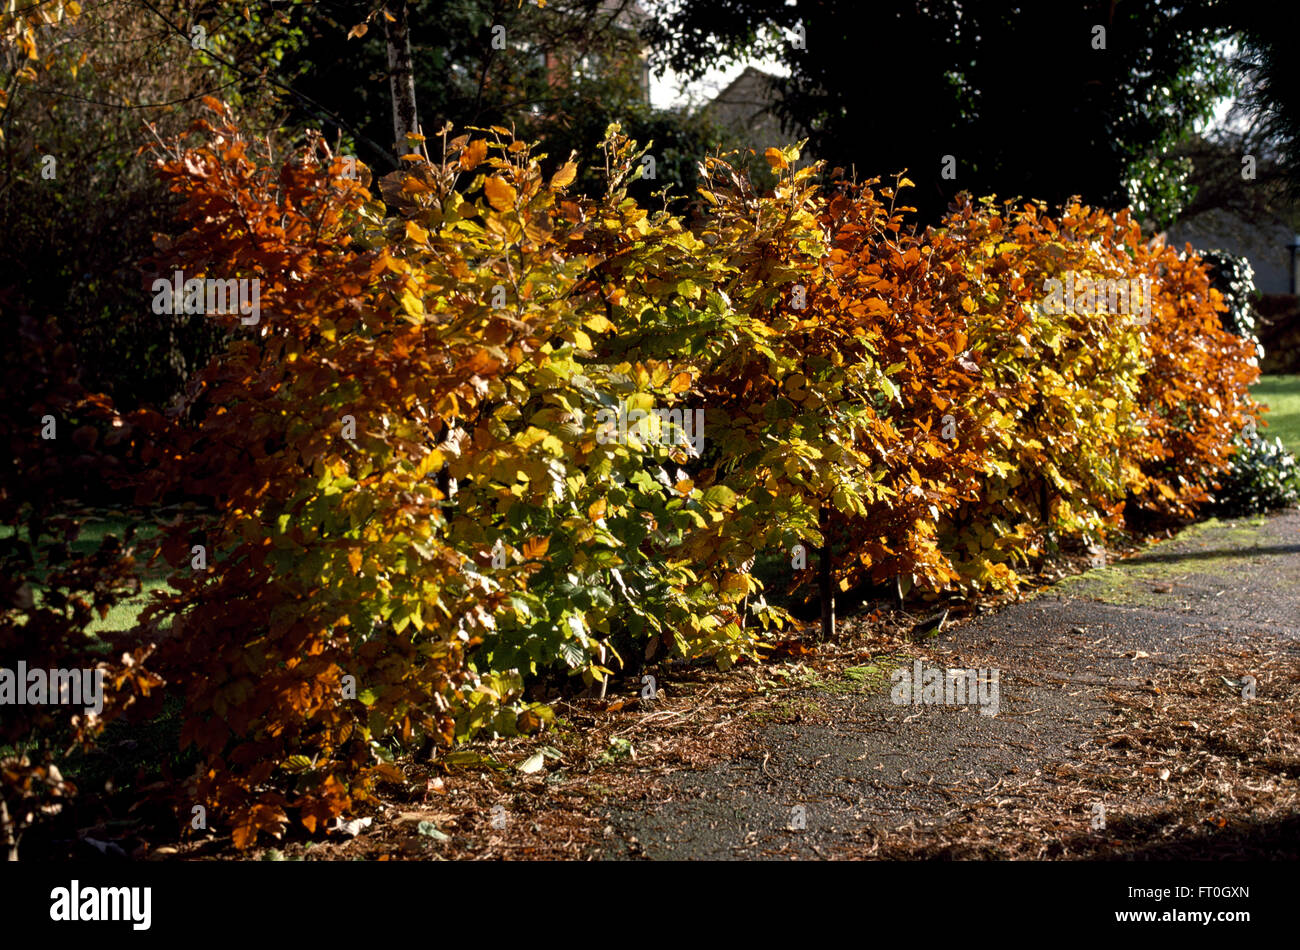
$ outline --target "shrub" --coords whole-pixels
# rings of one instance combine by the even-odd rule
[[[283,165],[253,156],[228,110],[209,100],[212,122],[160,160],[189,227],[151,262],[156,271],[260,281],[261,321],[211,315],[229,334],[228,348],[195,379],[182,415],[137,414],[130,435],[152,472],[142,498],[181,488],[220,499],[214,513],[173,523],[160,551],[178,570],[145,619],[173,621],[152,662],[186,703],[182,739],[203,757],[188,793],[231,827],[240,848],[297,820],[310,831],[372,797],[379,782],[404,779],[392,760],[393,744],[442,748],[476,733],[510,734],[541,729],[550,711],[520,698],[530,677],[561,674],[593,685],[641,654],[732,663],[788,618],[765,600],[755,563],[817,547],[837,588],[897,581],[902,588],[1016,588],[1024,568],[1064,539],[1098,540],[1123,525],[1125,499],[1180,517],[1208,500],[1236,432],[1256,411],[1245,390],[1257,373],[1247,342],[1221,329],[1221,302],[1199,260],[1146,243],[1132,217],[1071,204],[1055,219],[1040,205],[961,201],[938,229],[908,229],[896,188],[838,182],[821,189],[789,148],[764,155],[777,184],[764,195],[724,160],[705,163],[701,193],[710,211],[690,228],[668,211],[649,213],[628,196],[641,153],[614,127],[604,138],[607,190],[595,199],[574,194],[575,158],[543,170],[542,157],[498,127],[442,141],[437,160],[415,152],[378,184],[383,204],[315,137]],[[1149,280],[1150,323],[1097,306],[1095,295],[1065,307],[1052,296],[1071,280]],[[682,414],[704,413],[705,441],[688,445]],[[795,585],[818,575],[791,559]]]
[[[1268,439],[1249,428],[1235,441],[1236,450],[1227,473],[1222,479],[1222,486],[1215,494],[1217,510],[1235,516],[1264,512],[1293,505],[1300,501],[1300,466],[1279,438]]]
[[[1143,357],[1146,367],[1139,396],[1146,436],[1133,449],[1140,461],[1141,477],[1135,480],[1133,495],[1139,506],[1187,518],[1210,499],[1217,475],[1227,469],[1235,436],[1260,415],[1260,407],[1249,395],[1249,387],[1260,375],[1252,343],[1223,330],[1218,314],[1223,308],[1220,296],[1210,285],[1206,269],[1193,254],[1180,254],[1166,246],[1144,245],[1136,249],[1136,260],[1155,279],[1158,292],[1150,325],[1146,328]]]
[[[1208,268],[1213,286],[1222,295],[1226,309],[1220,317],[1226,331],[1235,335],[1256,340],[1258,319],[1253,304],[1258,294],[1256,290],[1253,269],[1248,258],[1221,250],[1211,250],[1197,254]]]

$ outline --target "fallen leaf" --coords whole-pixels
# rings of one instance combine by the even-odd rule
[[[417,832],[422,836],[431,838],[441,843],[446,842],[451,840],[450,836],[439,830],[434,823],[426,820],[420,822],[417,826]]]
[[[543,769],[545,761],[545,756],[540,751],[530,756],[517,766],[518,771],[525,774],[530,774],[535,773]]]
[[[373,817],[367,817],[345,822],[340,818],[336,817],[328,828],[329,831],[338,831],[350,837],[357,837],[362,831],[370,826],[373,821]]]

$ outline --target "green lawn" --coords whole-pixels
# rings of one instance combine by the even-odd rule
[[[1300,375],[1272,375],[1263,377],[1257,385],[1252,388],[1252,393],[1257,400],[1270,407],[1266,417],[1268,425],[1262,432],[1267,438],[1280,437],[1291,453],[1300,455]]]
[[[84,631],[92,635],[106,631],[130,629],[135,624],[137,616],[150,598],[152,591],[166,587],[165,578],[169,570],[165,563],[153,568],[142,568],[142,593],[115,605],[103,619],[95,618]],[[78,538],[70,547],[76,555],[87,555],[96,551],[106,536],[113,535],[122,538],[130,523],[131,515],[113,511],[101,511],[84,522]],[[137,563],[144,564],[153,547],[146,541],[157,533],[152,524],[138,524],[135,543]],[[14,526],[0,524],[0,539],[14,535]],[[42,591],[38,586],[33,594],[39,602]]]

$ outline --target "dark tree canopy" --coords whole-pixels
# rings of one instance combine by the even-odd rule
[[[1278,28],[1277,15],[1255,6],[1243,21],[1243,50],[1239,64],[1245,83],[1243,104],[1256,120],[1252,129],[1267,150],[1277,159],[1293,200],[1300,201],[1300,56],[1295,55],[1293,31]]]
[[[1182,200],[1185,165],[1168,160],[1173,147],[1230,87],[1227,56],[1213,44],[1229,32],[1226,7],[1214,0],[1186,4],[1152,0],[1042,2],[1017,6],[1000,0],[822,0],[789,5],[783,0],[684,0],[655,25],[660,62],[695,75],[718,58],[774,53],[791,69],[781,97],[784,118],[808,130],[811,151],[835,165],[855,166],[859,176],[889,175],[905,169],[918,186],[912,197],[928,218],[940,213],[959,190],[1060,201],[1078,192],[1087,201],[1115,207],[1133,203],[1162,224],[1175,214]],[[802,27],[804,49],[780,34]],[[955,160],[955,179],[941,176],[945,155]]]

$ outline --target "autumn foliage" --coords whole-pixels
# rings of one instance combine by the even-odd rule
[[[234,342],[194,381],[184,412],[140,417],[134,437],[152,472],[142,502],[178,488],[219,500],[211,515],[176,521],[161,549],[177,573],[144,618],[158,641],[150,665],[185,702],[184,740],[202,754],[190,794],[245,845],[299,821],[310,831],[364,803],[382,782],[402,782],[394,748],[443,749],[472,733],[514,734],[544,729],[550,710],[522,699],[529,679],[564,673],[590,684],[654,655],[732,663],[791,617],[766,601],[756,561],[825,549],[837,588],[898,583],[904,592],[1016,587],[1024,569],[1063,544],[1104,541],[1137,506],[1182,517],[1211,496],[1235,434],[1257,411],[1245,388],[1257,375],[1250,344],[1221,330],[1219,298],[1196,257],[1147,240],[1131,217],[1071,204],[1053,219],[1041,205],[965,201],[936,229],[909,227],[895,187],[817,180],[790,149],[766,153],[779,183],[766,195],[719,159],[705,167],[707,214],[692,224],[627,199],[639,152],[613,128],[605,143],[609,188],[600,199],[571,194],[577,158],[548,165],[499,127],[439,141],[375,185],[316,140],[279,166],[255,157],[228,112],[211,101],[211,122],[159,163],[184,205],[185,231],[159,248],[157,272],[261,280],[261,322],[250,327],[227,315]],[[1150,279],[1150,322],[1094,306],[1049,307],[1046,281]],[[813,556],[789,584],[813,582]],[[194,570],[194,545],[206,550],[206,570]],[[690,420],[704,416],[703,444]]]

